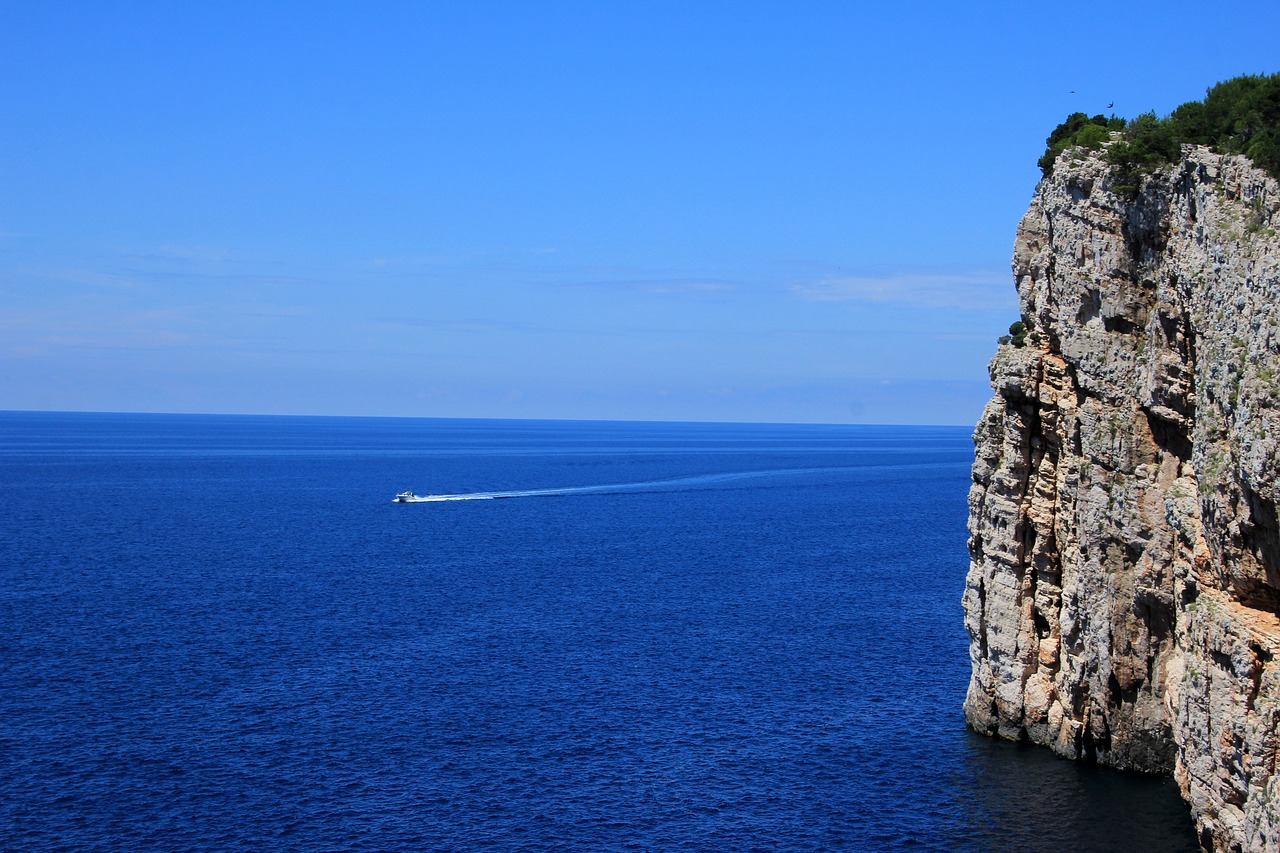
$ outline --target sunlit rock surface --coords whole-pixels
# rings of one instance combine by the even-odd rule
[[[1001,344],[989,368],[995,394],[976,429],[969,525],[972,562],[963,599],[974,667],[964,713],[977,731],[1044,744],[1062,755],[1135,771],[1174,774],[1191,806],[1205,847],[1220,850],[1280,849],[1280,662],[1280,525],[1277,520],[1280,404],[1280,185],[1245,159],[1187,146],[1181,162],[1131,188],[1097,155],[1068,151],[1042,183],[1018,229],[1013,264],[1022,313],[1034,330],[1023,347]]]

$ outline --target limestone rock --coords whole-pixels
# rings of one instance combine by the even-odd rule
[[[1217,850],[1280,850],[1280,610],[1280,231],[1280,185],[1246,159],[1187,145],[1181,162],[1145,179],[1137,191],[1121,187],[1102,157],[1078,149],[1061,156],[1019,225],[1012,264],[1024,320],[1034,328],[1025,346],[1000,345],[990,367],[994,395],[976,428],[969,526],[971,563],[963,599],[973,669],[964,712],[976,731],[1043,744],[1062,755],[1140,772],[1173,773],[1193,810],[1204,847]]]

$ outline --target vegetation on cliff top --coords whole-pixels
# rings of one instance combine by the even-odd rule
[[[1184,103],[1163,119],[1150,112],[1131,119],[1074,113],[1047,137],[1047,150],[1038,162],[1043,174],[1049,175],[1058,156],[1069,148],[1079,146],[1095,151],[1111,140],[1111,132],[1119,132],[1120,138],[1107,146],[1103,157],[1136,180],[1137,174],[1178,160],[1182,144],[1206,145],[1222,153],[1243,154],[1280,181],[1280,73],[1269,75],[1245,75],[1221,82],[1209,89],[1204,100]]]

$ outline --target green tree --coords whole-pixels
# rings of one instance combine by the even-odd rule
[[[1208,89],[1204,100],[1184,103],[1163,119],[1149,112],[1129,121],[1119,118],[1073,113],[1046,138],[1046,152],[1038,161],[1044,175],[1048,175],[1061,152],[1077,146],[1098,150],[1107,141],[1110,131],[1121,131],[1121,139],[1108,145],[1104,157],[1119,168],[1117,186],[1137,188],[1143,174],[1179,158],[1182,144],[1207,145],[1220,152],[1242,154],[1280,180],[1280,73],[1269,75],[1245,75],[1219,83]]]

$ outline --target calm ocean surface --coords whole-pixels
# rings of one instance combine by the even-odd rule
[[[965,515],[972,446],[967,428],[935,428],[0,413],[0,848],[15,850],[333,851],[500,850],[1197,850],[1190,819],[1172,784],[1097,770],[967,732],[960,711],[969,665],[959,603],[966,568]],[[402,489],[426,493],[539,492],[510,499],[392,504]]]

